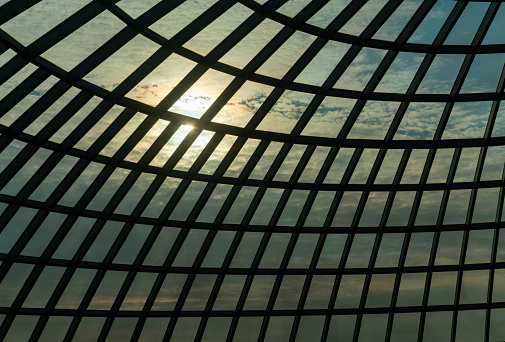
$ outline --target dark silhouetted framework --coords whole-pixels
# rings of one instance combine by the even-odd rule
[[[501,232],[504,191],[504,157],[491,151],[505,145],[505,135],[492,134],[500,124],[500,104],[503,97],[505,69],[493,70],[498,80],[494,91],[460,91],[477,56],[505,53],[505,44],[482,44],[503,7],[500,2],[489,2],[472,38],[460,46],[445,43],[470,3],[457,0],[430,44],[409,41],[438,1],[421,1],[397,35],[387,42],[373,37],[405,1],[388,0],[358,36],[340,31],[369,2],[351,0],[324,29],[307,22],[331,0],[310,0],[294,17],[279,12],[285,1],[220,0],[168,39],[149,27],[186,2],[182,0],[158,1],[135,19],[121,7],[121,1],[93,0],[25,47],[4,29],[0,30],[0,54],[13,54],[0,68],[0,88],[29,65],[34,70],[6,94],[0,93],[0,167],[0,273],[0,340],[14,337],[22,325],[30,341],[42,340],[57,330],[64,341],[79,340],[83,330],[95,330],[97,340],[142,340],[179,340],[188,331],[196,331],[190,340],[233,341],[252,340],[320,341],[336,339],[355,341],[432,340],[471,341],[471,330],[484,341],[493,341],[504,332],[505,238]],[[125,27],[70,70],[64,69],[42,55],[103,12],[120,19]],[[157,44],[157,50],[111,91],[84,77],[139,35]],[[154,107],[126,95],[153,71],[174,54],[194,62],[194,68]],[[199,119],[169,110],[209,69],[229,75],[232,80]],[[243,128],[212,120],[248,80],[273,87]],[[184,45],[238,3],[252,13],[205,56],[191,50]],[[257,128],[287,90],[313,95],[289,134]],[[356,100],[334,137],[301,134],[325,99],[332,97]],[[219,60],[267,19],[283,26],[243,68],[235,67]],[[477,102],[490,103],[481,136],[443,137],[457,105]],[[442,108],[431,137],[422,139],[395,139],[411,105],[424,103]],[[351,133],[368,103],[375,101],[398,104],[382,138],[353,138]],[[297,31],[315,38],[281,79],[257,71]],[[348,43],[349,48],[320,86],[295,81],[328,42]],[[423,58],[406,90],[400,93],[375,91],[400,53],[415,53]],[[449,93],[418,91],[438,55],[461,56],[462,61]],[[333,88],[366,47],[385,53],[362,90]],[[41,1],[11,0],[0,6],[0,25],[12,21]],[[2,120],[49,78],[56,78],[53,86],[6,125]],[[193,126],[161,166],[152,162],[182,127]],[[160,120],[167,123],[136,161],[127,158]],[[121,109],[85,149],[78,145],[113,107]],[[204,132],[214,133],[186,168],[176,167]],[[200,172],[227,137],[235,137],[212,172]],[[42,122],[43,114],[70,90],[76,94],[49,119]],[[251,139],[258,142],[236,173],[227,173]],[[119,133],[129,132],[112,154],[101,153]],[[51,139],[82,111],[88,111],[59,139]],[[393,165],[388,182],[376,182],[383,169]],[[488,177],[486,172],[497,157],[498,177]],[[84,186],[73,201],[65,200],[78,183]],[[294,164],[287,177],[278,177],[286,162]],[[136,127],[127,126],[140,112],[146,116]],[[341,179],[328,182],[337,167],[341,167]],[[311,179],[303,176],[309,166],[318,170]],[[145,214],[158,202],[163,206],[153,215]],[[33,135],[29,129],[36,122],[44,123]],[[261,176],[251,176],[261,165],[265,171]],[[353,176],[364,173],[363,181],[353,182]],[[414,181],[403,180],[410,173],[418,174]],[[91,109],[85,106],[92,98],[98,104]],[[326,153],[320,161],[314,159],[323,148]],[[465,179],[458,176],[461,169],[471,175]],[[340,211],[349,224],[339,224]],[[116,182],[118,169],[125,174]],[[387,157],[397,155],[396,164]],[[167,189],[168,180],[177,185]]]

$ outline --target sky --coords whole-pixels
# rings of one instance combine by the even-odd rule
[[[39,55],[0,83],[0,104],[10,104],[0,115],[0,137],[16,134],[0,151],[0,204],[0,257],[15,252],[24,257],[69,261],[77,258],[90,265],[68,273],[63,266],[45,266],[20,307],[44,309],[60,281],[68,281],[55,308],[76,310],[93,282],[99,284],[86,309],[104,312],[120,304],[119,310],[140,312],[157,280],[157,272],[97,271],[101,264],[130,265],[137,263],[158,271],[168,258],[177,272],[165,273],[151,311],[204,311],[213,290],[219,294],[212,310],[234,310],[246,283],[250,286],[242,309],[265,312],[272,290],[278,291],[272,310],[297,310],[304,285],[309,283],[304,309],[352,309],[346,314],[332,317],[327,338],[352,339],[356,317],[352,310],[389,307],[395,285],[399,288],[396,307],[421,307],[426,279],[432,281],[427,305],[453,305],[457,271],[413,272],[395,276],[396,267],[429,267],[431,251],[435,247],[434,266],[458,266],[460,250],[467,250],[464,264],[489,264],[494,238],[501,247],[505,241],[492,227],[502,206],[503,146],[471,147],[463,143],[504,137],[504,118],[499,103],[473,100],[472,94],[496,93],[505,61],[505,53],[477,53],[472,60],[460,90],[453,88],[468,56],[458,53],[471,44],[490,4],[469,2],[444,42],[444,51],[435,55],[426,54],[457,2],[438,0],[408,40],[405,49],[393,55],[377,46],[392,46],[423,1],[405,0],[373,35],[371,46],[353,45],[388,1],[370,0],[328,40],[312,33],[325,31],[351,1],[332,0],[307,19],[305,26],[293,31],[285,28],[311,1],[289,0],[271,16],[261,18],[238,43],[228,44],[233,32],[256,17],[254,10],[239,2],[232,4],[212,22],[189,35],[196,21],[205,20],[219,0],[188,0],[153,23],[142,23],[143,14],[163,0],[119,1],[115,8],[125,19],[106,9],[48,46],[39,47],[59,24],[92,2],[77,0],[44,0],[1,25],[2,32],[16,44],[0,54],[0,74],[17,58],[19,48]],[[0,285],[0,308],[12,306],[26,281],[33,278],[37,268],[30,262],[13,264]],[[489,269],[475,269],[462,272],[460,305],[487,303]],[[458,315],[457,339],[473,341],[483,334],[485,316],[482,310],[466,310]],[[360,341],[371,341],[386,330],[388,315],[367,313],[361,318]],[[445,338],[453,313],[445,311],[426,314],[425,338]],[[265,341],[289,340],[294,316],[271,316],[265,335]],[[392,340],[408,340],[420,318],[417,312],[394,315]],[[5,341],[22,341],[36,327],[38,316],[16,316]],[[76,332],[75,341],[95,340],[106,320],[101,317],[83,317]],[[504,44],[505,9],[501,6],[482,41],[483,45]],[[324,328],[325,315],[302,316],[296,337],[303,342]],[[210,341],[224,340],[232,317],[211,317],[202,336]],[[263,320],[253,315],[239,320],[236,339],[255,341]],[[170,317],[149,317],[140,340],[159,340],[169,325]],[[65,335],[73,317],[51,316],[39,340]],[[108,339],[121,341],[132,335],[137,318],[115,318]],[[191,339],[202,318],[180,317],[172,338]],[[100,48],[129,33],[128,22],[147,26],[141,34],[136,32],[102,59]],[[18,100],[16,96],[43,63],[54,71]],[[499,269],[494,277],[493,301],[503,301],[505,277]],[[499,336],[504,312],[493,310],[491,336]],[[374,267],[390,269],[365,281],[365,272],[373,256]],[[315,268],[331,273],[306,276],[314,254],[320,253]],[[219,279],[214,271],[227,263],[238,272]],[[134,277],[122,303],[114,303],[127,277]],[[192,278],[186,271],[194,266],[212,270]],[[412,88],[424,63],[430,63],[417,88]],[[449,96],[456,91],[472,101],[454,101]],[[281,269],[306,271],[302,274],[276,275]],[[358,274],[337,275],[336,269],[356,269]],[[464,226],[470,224],[482,227],[464,236]],[[13,198],[30,204],[16,208],[8,204]],[[335,303],[328,303],[335,283],[339,284]],[[58,145],[69,149],[65,155],[53,152]],[[187,298],[178,300],[183,287],[190,288]],[[377,79],[376,70],[386,65],[383,77]],[[247,271],[259,268],[251,283]],[[399,259],[402,246],[408,249],[404,260]],[[126,150],[125,141],[135,141],[134,147]],[[134,212],[139,222],[126,223]],[[273,133],[270,140],[263,139],[265,131]],[[474,180],[485,185],[472,190]],[[394,147],[380,150],[375,143]],[[320,173],[323,164],[328,166],[327,174]],[[237,251],[230,257],[226,255],[232,247]],[[296,64],[302,58],[307,58],[304,66]],[[98,219],[104,213],[114,219]],[[43,145],[30,151],[33,143]],[[503,252],[496,261],[505,261]]]

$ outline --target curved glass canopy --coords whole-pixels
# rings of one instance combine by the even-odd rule
[[[496,341],[505,337],[505,238],[503,218],[505,147],[505,111],[501,105],[505,81],[505,7],[500,2],[436,0],[94,0],[0,0],[0,340],[14,341]]]

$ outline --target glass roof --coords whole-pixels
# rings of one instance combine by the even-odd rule
[[[505,234],[500,230],[504,220],[505,112],[501,104],[505,85],[505,8],[500,1],[401,0],[0,0],[0,340],[9,341],[416,341],[498,341],[505,335]]]

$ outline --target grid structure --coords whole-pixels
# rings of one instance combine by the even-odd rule
[[[392,0],[212,0],[121,0],[3,0],[0,11],[0,340],[11,341],[417,341],[497,341],[505,339],[505,235],[501,233],[505,177],[505,110],[501,109],[505,76],[505,7],[499,2]]]

